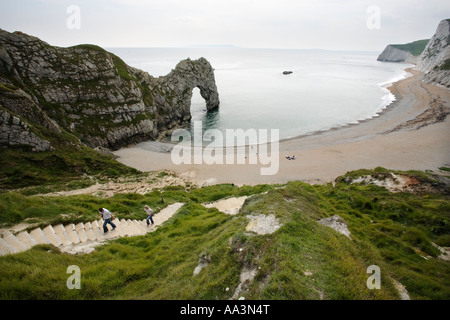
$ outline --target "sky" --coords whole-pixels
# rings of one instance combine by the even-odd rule
[[[450,0],[297,0],[73,0],[1,0],[0,28],[10,32],[21,31],[39,38],[52,45],[64,47],[88,43],[107,48],[116,47],[172,47],[230,45],[253,48],[353,50],[366,51],[381,51],[389,44],[398,44],[431,38],[441,20],[450,18]]]

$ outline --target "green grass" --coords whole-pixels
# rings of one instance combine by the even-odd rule
[[[139,171],[119,163],[111,157],[100,154],[93,150],[83,146],[79,146],[78,150],[69,145],[55,150],[37,153],[28,152],[19,148],[13,148],[1,149],[0,158],[0,192],[20,188],[33,188],[37,190],[47,187],[57,189],[62,185],[69,186],[65,189],[72,189],[81,185],[85,187],[96,182],[94,180],[90,180],[82,176],[89,175],[110,179],[116,178],[120,175],[134,175],[139,174]]]
[[[106,52],[106,50],[105,50],[99,46],[91,44],[79,44],[81,45],[76,45],[69,48],[80,49],[87,49],[85,50],[93,51]]]
[[[130,80],[137,81],[129,74],[127,65],[126,64],[122,59],[115,55],[111,53],[110,54],[112,57],[114,64],[119,76],[124,79],[126,80]]]
[[[419,56],[424,50],[429,41],[429,39],[425,39],[427,40],[420,40],[405,44],[398,44],[392,45],[392,46],[402,50],[410,52],[411,54],[415,56]]]
[[[91,254],[75,256],[61,253],[51,246],[38,246],[26,252],[0,258],[0,298],[5,299],[230,299],[239,283],[239,275],[243,267],[257,269],[256,277],[243,294],[248,299],[397,299],[398,295],[392,283],[392,278],[405,285],[412,299],[450,299],[450,279],[448,262],[437,259],[438,251],[431,244],[449,245],[450,239],[450,213],[449,196],[444,194],[417,195],[406,193],[391,193],[378,186],[351,185],[340,179],[336,185],[310,185],[293,181],[283,187],[264,185],[252,187],[247,186],[217,185],[187,191],[179,187],[170,187],[143,195],[133,194],[120,194],[108,199],[91,196],[54,197],[36,197],[10,193],[0,195],[2,221],[33,219],[38,222],[60,221],[62,213],[68,221],[84,221],[96,218],[98,206],[107,207],[121,217],[144,218],[143,205],[148,204],[158,211],[170,203],[182,202],[186,205],[163,226],[156,231],[145,236],[119,239],[98,248]],[[274,214],[284,225],[273,234],[261,235],[246,232],[247,214]],[[226,215],[213,208],[207,209],[199,204],[232,196],[252,195],[237,216]],[[316,220],[338,214],[347,221],[352,241],[328,227],[318,224]],[[82,274],[82,290],[67,290],[66,285],[68,265],[80,266]],[[367,269],[371,265],[378,265],[381,271],[381,290],[370,290],[366,287]],[[192,276],[200,254],[209,255],[211,264],[196,275]],[[312,272],[312,276],[304,276],[306,271]],[[161,192],[166,202],[161,204]]]

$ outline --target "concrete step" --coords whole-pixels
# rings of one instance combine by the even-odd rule
[[[46,237],[41,228],[37,228],[31,231],[30,232],[30,236],[39,244],[51,244],[51,243],[47,237]]]
[[[126,234],[128,236],[132,236],[133,234],[133,233],[132,229],[128,226],[128,222],[126,220],[122,219],[120,221],[121,226]]]
[[[56,234],[55,231],[51,225],[49,225],[43,229],[43,232],[46,237],[50,242],[52,244],[57,247],[62,246],[63,243],[62,242]]]
[[[95,223],[98,225],[98,229],[99,235],[97,238],[98,241],[107,240],[114,238],[117,234],[118,233],[115,229],[113,232],[112,228],[113,229],[111,225],[107,224],[106,226],[109,232],[105,233],[103,228],[104,220],[102,219],[98,219],[100,220],[94,221],[94,225]]]
[[[97,240],[96,239],[96,234],[94,232],[91,222],[88,222],[84,224],[86,234],[88,238],[88,240],[93,241]]]
[[[106,240],[113,239],[121,237],[120,234],[121,233],[117,230],[117,226],[114,230],[112,229],[114,228],[110,227],[108,232],[104,235],[104,237]]]
[[[60,224],[53,227],[53,228],[56,234],[61,241],[64,246],[66,246],[72,244],[71,240],[64,227],[62,224]]]
[[[127,219],[126,221],[129,228],[131,232],[131,236],[135,236],[139,234],[139,230],[137,229],[135,224],[130,220],[132,219]]]
[[[101,219],[90,222],[74,224],[69,224],[65,226],[61,224],[54,226],[49,225],[43,229],[37,228],[29,232],[23,231],[16,234],[5,234],[0,240],[0,255],[10,254],[24,251],[38,244],[52,244],[56,246],[72,246],[91,241],[100,241],[119,238],[118,237],[143,235],[154,230],[160,225],[171,217],[184,203],[175,203],[162,210],[156,217],[154,226],[147,226],[146,220],[116,219],[112,221],[116,226],[116,230],[112,230],[112,225],[107,225],[109,232],[103,234],[103,226],[104,220]]]
[[[141,220],[137,220],[143,227],[147,228],[147,224],[145,219]],[[151,224],[151,223],[149,220],[150,224]]]
[[[19,240],[26,244],[30,247],[31,247],[38,244],[36,240],[32,238],[30,234],[26,231],[19,232],[16,236]]]
[[[77,233],[80,240],[80,242],[84,243],[84,242],[88,241],[88,236],[85,230],[85,226],[83,222],[79,222],[75,227],[75,229]]]
[[[119,219],[115,219],[114,222],[115,226],[116,224],[116,229],[118,232],[121,238],[122,237],[123,237],[127,235],[120,222]]]
[[[138,227],[141,231],[141,233],[142,235],[147,233],[148,232],[148,228],[147,228],[146,224],[143,224],[142,221],[138,220],[133,220],[134,222]]]
[[[78,244],[81,242],[76,231],[75,226],[74,224],[69,224],[64,227],[68,235],[70,240],[71,240],[72,244]]]
[[[101,224],[100,227],[97,221],[93,221],[92,223],[91,221],[92,228],[97,240],[102,240],[103,238],[103,229]]]
[[[141,220],[136,220],[140,225],[143,229],[144,227],[145,233],[151,232],[150,231],[152,227],[151,226],[151,221],[149,226],[148,227],[145,219]]]
[[[142,230],[140,228],[135,222],[134,220],[128,219],[127,221],[128,223],[134,231],[134,235],[140,235],[142,234]]]
[[[17,250],[6,242],[6,240],[2,238],[0,238],[0,255],[5,255],[17,253]]]
[[[27,250],[31,248],[31,246],[25,243],[20,240],[14,235],[11,233],[9,233],[4,235],[3,239],[18,252],[26,251]]]
[[[142,220],[138,220],[136,221],[140,224],[141,228],[143,228],[145,230],[145,234],[149,232],[152,228],[151,222],[149,226],[148,227],[144,219],[142,222]]]
[[[145,228],[143,231],[140,226],[140,225],[137,224],[135,220],[128,219],[127,221],[129,225],[133,230],[134,231],[134,235],[142,235],[147,232],[146,231]]]

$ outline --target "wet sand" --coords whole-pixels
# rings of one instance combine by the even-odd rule
[[[330,182],[349,171],[360,169],[372,169],[379,166],[395,170],[430,170],[437,171],[439,167],[450,166],[450,117],[446,117],[450,109],[450,90],[426,84],[421,81],[423,74],[417,71],[409,69],[413,76],[395,83],[389,89],[397,99],[377,117],[360,123],[306,136],[280,141],[279,146],[279,169],[276,175],[261,175],[260,168],[270,165],[253,164],[224,164],[220,165],[196,164],[187,164],[175,165],[172,161],[170,153],[156,151],[143,143],[113,152],[119,157],[118,161],[142,171],[172,170],[180,177],[187,179],[200,186],[221,183],[233,183],[239,185],[253,185],[265,183],[285,183],[289,181],[298,180],[314,184]],[[297,156],[296,160],[287,160],[286,156]],[[254,152],[254,148],[246,151]]]

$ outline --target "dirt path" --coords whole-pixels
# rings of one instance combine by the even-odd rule
[[[86,188],[67,191],[62,191],[43,194],[39,194],[36,196],[66,196],[88,194],[103,197],[110,197],[120,193],[133,193],[144,194],[149,193],[156,189],[161,189],[168,186],[183,186],[187,188],[193,187],[197,186],[187,179],[165,169],[164,171],[150,172],[148,177],[136,179],[137,178],[124,178],[117,181],[112,181],[105,183],[98,183]]]

